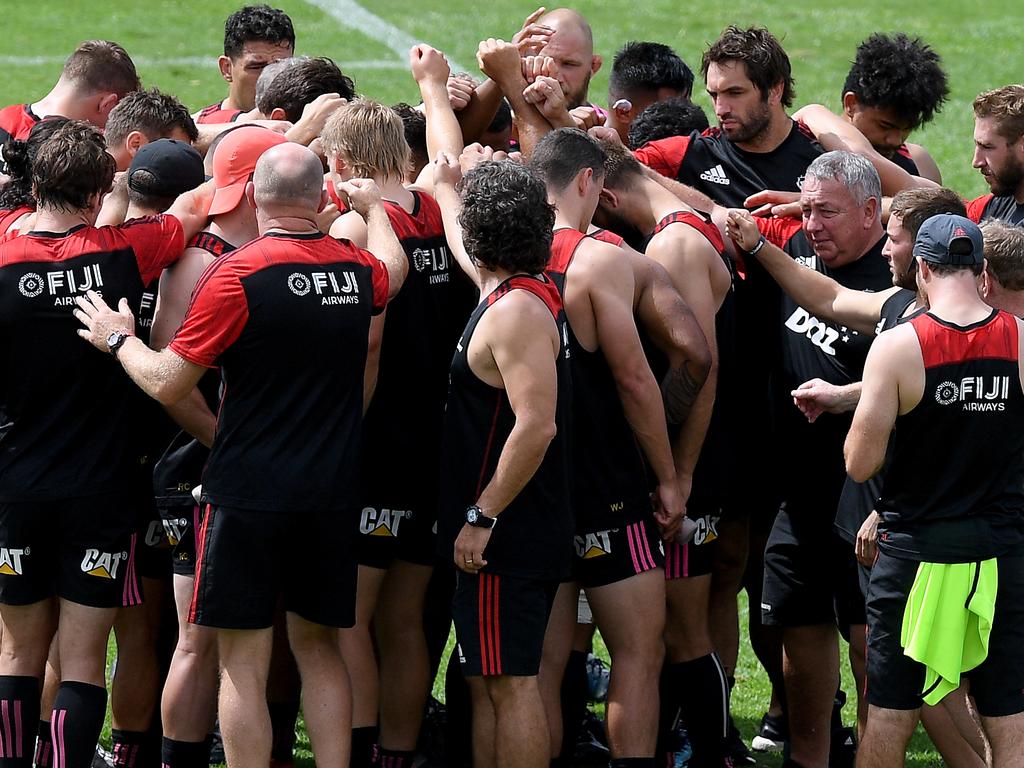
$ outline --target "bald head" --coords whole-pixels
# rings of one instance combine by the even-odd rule
[[[559,71],[557,77],[566,96],[570,109],[586,103],[590,79],[600,68],[602,61],[600,56],[594,55],[593,35],[590,25],[582,15],[572,9],[560,8],[545,14],[536,22],[555,30],[540,54],[553,58]]]
[[[320,160],[312,151],[301,145],[289,142],[274,147],[263,153],[257,163],[253,177],[254,195],[257,208],[271,215],[280,210],[300,211],[315,215],[320,207],[323,184],[323,168]]]

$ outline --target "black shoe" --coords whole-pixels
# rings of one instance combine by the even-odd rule
[[[785,715],[773,716],[766,713],[762,718],[759,730],[752,740],[751,747],[755,752],[768,753],[781,752],[789,738],[788,729],[788,723]]]
[[[757,765],[756,761],[750,753],[745,744],[731,716],[730,715],[728,734],[726,741],[726,754],[728,758],[733,766],[753,766]]]
[[[610,751],[607,745],[607,738],[603,722],[598,716],[588,709],[585,714],[583,722],[578,735],[574,753],[574,763],[589,765],[593,764],[607,765],[610,755]]]
[[[112,752],[107,751],[101,746],[97,744],[93,759],[91,763],[91,768],[113,768],[114,762]]]

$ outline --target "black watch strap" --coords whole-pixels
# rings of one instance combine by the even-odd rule
[[[480,507],[476,505],[471,505],[466,512],[466,523],[474,527],[488,529],[492,529],[495,525],[497,521],[495,517],[489,517],[485,515]]]

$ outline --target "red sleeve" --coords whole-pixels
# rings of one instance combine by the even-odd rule
[[[362,253],[370,265],[372,270],[373,303],[372,314],[377,315],[384,311],[387,304],[390,286],[390,276],[383,262],[378,259],[365,249]]]
[[[185,245],[184,233],[181,223],[173,216],[162,214],[156,216],[132,220],[116,228],[129,242],[134,252],[144,284],[148,285],[160,275],[164,268],[178,260],[184,251]]]
[[[662,175],[673,179],[677,178],[689,146],[690,136],[677,136],[650,142],[633,153],[637,160]]]
[[[216,367],[216,361],[239,337],[248,319],[248,308],[244,289],[239,278],[226,260],[219,260],[212,263],[197,283],[191,302],[181,326],[168,346],[176,354],[189,362],[209,368]]]
[[[966,207],[967,217],[976,223],[980,223],[986,207],[994,195],[990,193],[977,198],[966,203]]]
[[[754,219],[763,236],[770,242],[780,248],[784,248],[788,242],[802,227],[801,219],[789,217],[763,217],[755,216]]]

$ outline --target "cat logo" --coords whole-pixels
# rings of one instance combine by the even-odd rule
[[[577,556],[582,559],[592,559],[610,554],[611,549],[610,536],[610,531],[606,530],[574,536],[574,544]]]
[[[165,534],[167,540],[171,546],[177,546],[182,539],[188,529],[189,521],[185,518],[177,518],[175,519],[165,519],[162,521]]]
[[[6,575],[17,576],[23,575],[22,557],[30,555],[30,548],[27,547],[23,549],[19,548],[0,548],[0,574]]]
[[[362,511],[360,523],[360,533],[367,535],[389,537],[398,537],[400,525],[404,519],[411,518],[412,512],[408,510],[375,509],[367,506]]]
[[[97,549],[87,549],[80,567],[83,573],[101,578],[116,579],[118,570],[122,561],[127,560],[128,552],[114,553],[101,552]]]
[[[695,545],[699,546],[713,542],[718,538],[717,524],[720,519],[720,515],[706,515],[695,519],[697,526],[693,539]]]

